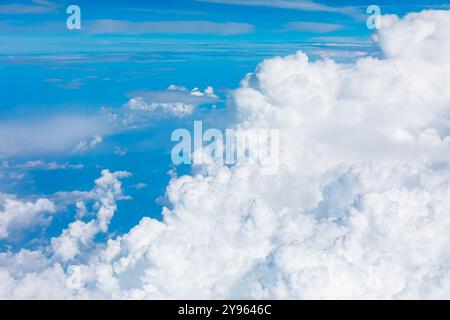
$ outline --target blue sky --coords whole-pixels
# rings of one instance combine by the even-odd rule
[[[31,1],[7,0],[0,3],[0,140],[0,193],[15,195],[19,198],[32,200],[41,197],[53,197],[58,191],[91,190],[93,181],[104,168],[129,171],[134,175],[124,182],[124,191],[131,199],[121,202],[111,226],[112,233],[119,234],[126,232],[144,216],[160,217],[165,189],[170,178],[168,172],[173,169],[170,158],[171,143],[170,134],[174,128],[185,127],[190,128],[194,117],[221,127],[232,113],[227,100],[228,92],[239,85],[239,81],[265,58],[291,54],[303,49],[312,58],[329,57],[346,62],[359,56],[378,53],[370,38],[372,32],[366,28],[366,9],[373,1],[329,1],[325,2],[274,0],[132,1],[63,1],[41,0]],[[171,85],[182,86],[188,89],[213,87],[217,96],[213,101],[195,101],[199,108],[195,116],[181,117],[161,117],[145,114],[131,114],[138,119],[132,125],[109,119],[111,115],[119,118],[127,116],[124,106],[131,98],[144,95],[154,102],[170,102],[172,95],[166,89]],[[447,7],[444,1],[434,1],[432,6],[425,1],[376,1],[384,13],[402,14],[429,8]],[[73,218],[74,205],[67,205],[69,214],[57,216],[44,231],[39,230],[44,240],[59,233]],[[82,15],[82,30],[66,30],[66,9],[69,4],[79,5]],[[2,246],[29,247],[36,244],[27,241],[35,236],[23,235],[16,239],[0,242]],[[177,168],[178,174],[189,173],[190,167]],[[181,90],[177,99],[189,99]],[[102,142],[90,144],[99,136]]]

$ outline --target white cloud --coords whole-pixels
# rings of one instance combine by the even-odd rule
[[[69,204],[75,204],[77,211],[77,216],[79,219],[92,214],[89,209],[95,211],[96,219],[86,223],[81,221],[77,221],[71,224],[63,233],[60,237],[52,239],[52,244],[54,248],[54,253],[66,257],[71,253],[79,246],[78,242],[86,245],[91,241],[93,236],[100,232],[105,233],[108,225],[116,209],[116,201],[129,199],[122,192],[122,188],[120,180],[130,176],[131,174],[127,172],[111,172],[104,170],[101,177],[95,181],[95,188],[90,191],[84,191],[58,192],[48,199],[44,198],[39,199],[34,202],[18,200],[14,195],[0,194],[0,240],[9,238],[13,232],[14,233],[50,223],[53,215],[59,209],[64,209]],[[60,246],[66,248],[70,247],[73,251],[58,249]]]
[[[199,88],[195,88],[191,90],[191,95],[199,97],[206,97],[214,99],[218,99],[218,97],[214,92],[214,88],[210,86],[209,86],[202,92]]]
[[[165,103],[147,103],[143,97],[136,97],[131,99],[126,103],[125,107],[131,110],[157,112],[155,111],[159,111],[166,114],[177,116],[183,116],[192,114],[194,110],[194,105],[190,104],[186,104],[181,102]]]
[[[164,91],[138,91],[132,93],[132,97],[122,109],[104,109],[97,115],[88,116],[76,115],[52,115],[37,118],[30,115],[19,120],[10,120],[0,121],[0,159],[18,155],[42,155],[51,153],[72,152],[81,154],[94,149],[103,141],[103,137],[122,131],[137,123],[145,123],[149,117],[168,116],[182,117],[192,114],[198,106],[217,103],[220,99],[214,92],[213,88],[209,86],[202,91],[196,88],[191,91],[185,91],[182,87],[172,86]]]
[[[50,298],[340,298],[364,299],[447,298],[450,291],[450,271],[448,246],[450,241],[450,176],[447,116],[450,110],[450,46],[450,12],[432,11],[409,15],[400,20],[392,20],[390,26],[380,31],[379,40],[385,55],[383,59],[365,57],[352,64],[338,64],[330,60],[310,62],[304,54],[265,60],[255,73],[248,76],[234,95],[239,128],[280,128],[280,170],[275,176],[261,176],[255,168],[239,165],[231,168],[213,165],[202,168],[193,176],[173,177],[166,193],[172,208],[164,210],[164,221],[145,218],[127,234],[110,240],[103,246],[89,245],[94,234],[106,230],[119,194],[114,177],[104,173],[107,190],[99,193],[101,208],[96,219],[89,223],[77,221],[54,242],[57,254],[51,260],[41,251],[0,254],[0,297]]]
[[[169,115],[179,117],[190,115],[195,111],[196,107],[206,104],[211,104],[217,102],[219,98],[215,93],[213,87],[209,86],[202,91],[198,88],[194,88],[190,91],[186,88],[182,86],[170,85],[166,91],[141,91],[133,93],[134,97],[129,100],[124,106],[127,109],[133,111],[143,111],[150,112],[156,116],[165,116]]]
[[[134,184],[134,188],[136,188],[138,190],[146,189],[148,186],[146,183],[140,182],[142,183],[139,183],[135,185]]]
[[[185,92],[189,90],[187,88],[183,86],[179,86],[175,85],[172,84],[171,86],[170,84],[167,90],[172,91],[183,91]]]
[[[77,257],[81,252],[81,248],[91,245],[95,236],[99,233],[106,233],[108,230],[108,226],[113,216],[117,209],[116,201],[122,197],[122,191],[120,178],[128,177],[130,174],[126,172],[119,172],[111,173],[107,170],[103,170],[102,177],[95,181],[96,187],[92,192],[96,201],[93,207],[98,209],[95,219],[88,222],[78,220],[70,224],[68,228],[58,237],[51,239],[51,245],[55,255],[65,261],[71,260]],[[83,213],[85,210],[81,202],[77,202],[77,207]]]
[[[46,199],[40,199],[35,202],[23,202],[13,198],[7,198],[5,199],[0,199],[0,240],[8,237],[13,232],[20,231],[23,229],[41,224],[45,224],[49,222],[49,215],[55,212],[55,207],[53,203]]]
[[[100,136],[95,136],[90,140],[84,140],[78,143],[75,148],[74,151],[74,153],[84,153],[90,150],[92,150],[96,148],[98,144],[102,143],[103,142],[103,138]]]
[[[128,177],[130,174],[126,172],[111,172],[104,170],[101,177],[96,180],[94,188],[88,192],[79,192],[65,193],[65,196],[84,198],[76,202],[78,220],[80,219],[87,214],[86,201],[94,201],[91,207],[95,212],[95,218],[88,222],[77,220],[73,223],[58,237],[53,238],[49,248],[32,251],[28,250],[22,250],[16,253],[8,252],[0,254],[0,297],[7,297],[11,299],[23,297],[53,299],[72,296],[71,290],[73,283],[70,278],[73,274],[73,267],[63,263],[75,258],[84,250],[92,249],[93,238],[96,234],[107,232],[108,225],[117,208],[116,201],[124,199],[120,179]],[[27,203],[25,208],[22,202],[20,212],[29,212],[24,209],[34,208],[34,211],[39,212],[45,210],[54,210],[53,203],[46,199],[40,199],[35,204]],[[10,199],[10,196],[0,195],[0,199],[5,198]],[[17,209],[12,213],[17,215]]]
[[[115,147],[114,150],[114,154],[121,157],[125,156],[127,154],[127,150],[125,149],[123,149],[119,147]]]

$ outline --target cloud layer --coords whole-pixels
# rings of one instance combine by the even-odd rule
[[[450,231],[450,185],[448,116],[450,109],[450,11],[426,11],[409,15],[404,18],[386,17],[377,38],[385,56],[381,59],[366,56],[351,64],[339,64],[330,60],[309,61],[304,53],[264,61],[254,74],[248,75],[234,94],[237,122],[232,125],[240,129],[263,128],[280,128],[280,170],[275,176],[262,176],[256,168],[240,164],[231,168],[212,164],[198,169],[193,176],[174,177],[166,189],[170,208],[164,208],[164,221],[145,218],[128,233],[101,244],[93,243],[94,234],[105,231],[122,195],[120,181],[126,174],[105,172],[96,184],[97,204],[96,218],[89,222],[78,220],[43,250],[0,253],[0,297],[31,298],[371,298],[447,298],[450,291]]]

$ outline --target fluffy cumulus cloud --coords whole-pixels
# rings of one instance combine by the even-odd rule
[[[237,122],[233,125],[240,129],[275,128],[280,130],[280,167],[276,175],[261,175],[257,168],[241,164],[231,167],[209,164],[192,176],[174,177],[166,190],[170,208],[164,208],[164,221],[145,218],[126,234],[97,245],[92,240],[95,234],[105,231],[120,194],[120,176],[106,172],[96,186],[100,187],[97,218],[90,222],[76,221],[44,250],[0,254],[0,296],[35,298],[261,298],[447,298],[450,291],[450,183],[448,119],[450,104],[450,11],[426,11],[408,15],[404,18],[386,17],[385,26],[376,37],[384,54],[383,58],[364,57],[351,64],[339,64],[329,60],[310,61],[304,53],[264,61],[254,74],[248,75],[234,95]]]
[[[48,215],[55,212],[55,207],[53,203],[47,199],[40,199],[35,202],[23,202],[11,197],[5,197],[5,199],[0,199],[1,210],[0,211],[0,240],[11,236],[11,232],[18,231],[29,226],[41,224],[48,222]]]
[[[86,258],[82,253],[95,251],[95,236],[108,233],[108,227],[117,209],[117,201],[124,199],[121,180],[131,175],[127,172],[111,172],[105,169],[95,182],[95,186],[91,191],[85,192],[78,191],[61,193],[53,198],[61,202],[61,197],[71,202],[76,200],[77,220],[72,223],[58,236],[51,239],[49,246],[33,250],[22,250],[16,253],[8,252],[0,253],[0,298],[6,298],[10,299],[27,297],[32,298],[67,298],[72,295],[71,290],[78,283],[71,281],[71,276],[74,269],[70,264],[74,261],[81,261]],[[42,216],[44,212],[55,213],[55,204],[47,199],[40,199],[34,203],[26,203],[16,200],[10,200],[11,196],[5,195],[0,195],[0,200],[6,202],[4,211],[0,211],[0,239],[9,238],[11,229],[19,227],[25,228],[36,224],[37,217]]]
[[[199,88],[195,88],[189,91],[188,89],[182,86],[170,85],[166,91],[150,91],[136,92],[137,96],[130,99],[123,107],[129,112],[142,112],[149,113],[153,116],[162,117],[167,116],[184,117],[192,114],[198,106],[216,103],[219,98],[215,93],[213,87],[209,86],[204,90],[202,92]],[[137,120],[133,119],[133,114],[129,114],[127,118],[127,122],[133,122]]]
[[[96,186],[92,193],[92,197],[96,200],[94,207],[97,209],[96,218],[87,222],[78,220],[70,224],[68,228],[64,230],[61,236],[52,239],[51,244],[53,250],[56,256],[60,257],[64,261],[72,260],[80,254],[80,251],[84,246],[92,244],[95,236],[99,233],[106,233],[110,222],[117,209],[116,200],[121,198],[122,194],[121,184],[119,178],[129,177],[129,173],[125,172],[119,172],[111,173],[108,171],[102,171],[102,177],[96,180]],[[78,209],[84,214],[85,208],[84,203],[80,201],[76,203]]]

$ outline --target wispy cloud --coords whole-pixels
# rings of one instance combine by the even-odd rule
[[[203,34],[230,35],[234,35],[250,33],[254,31],[254,26],[248,23],[228,22],[223,23],[210,21],[153,21],[135,22],[124,20],[114,20],[107,19],[101,20],[86,21],[84,29],[88,34],[119,34],[127,35],[150,34]]]
[[[294,21],[296,22],[291,22],[287,24],[283,31],[297,31],[317,33],[324,33],[336,31],[340,30],[345,28],[345,26],[341,24],[327,23],[312,22]]]
[[[12,15],[33,14],[45,14],[55,12],[59,7],[59,5],[53,1],[45,0],[32,0],[27,3],[22,3],[0,4],[0,14],[7,15]]]
[[[58,163],[56,162],[48,162],[41,160],[31,160],[21,164],[11,165],[10,166],[7,162],[2,165],[8,169],[31,170],[49,170],[47,171],[56,170],[69,170],[71,169],[76,170],[83,169],[85,165],[81,164]]]
[[[175,10],[148,8],[122,8],[122,10],[137,12],[144,13],[150,13],[166,15],[206,15],[209,14],[205,11],[180,10]]]
[[[287,9],[305,11],[309,11],[332,12],[346,14],[356,14],[355,8],[351,7],[339,7],[331,6],[319,3],[314,1],[302,0],[194,0],[200,2],[223,4],[229,5],[248,6],[268,7],[272,8]]]
[[[190,34],[217,35],[225,36],[251,33],[255,31],[255,27],[251,24],[231,21],[227,22],[220,22],[205,20],[172,20],[150,21],[134,21],[114,19],[99,19],[97,20],[89,20],[83,21],[83,27],[81,33],[89,35],[133,35],[156,34],[171,34],[175,35]],[[12,34],[39,34],[43,33],[64,34],[68,34],[64,24],[52,21],[45,22],[38,24],[32,24],[21,21],[0,21],[0,35],[8,36]]]
[[[374,42],[370,38],[366,38],[346,36],[317,36],[309,38],[311,41],[315,41],[324,45],[330,46],[349,47],[360,46],[370,48],[374,50],[378,49],[374,46]]]
[[[103,142],[103,137],[99,136],[95,136],[90,140],[84,140],[78,143],[73,152],[78,154],[82,154],[90,150],[92,150],[96,148],[97,146],[98,145]]]
[[[80,78],[75,78],[77,79],[73,79],[66,83],[56,85],[57,88],[72,90],[79,89],[83,86],[85,85],[85,84],[84,80]]]
[[[0,121],[0,128],[0,158],[20,154],[40,154],[56,152],[64,152],[76,145],[79,141],[94,136],[106,133],[111,130],[106,122],[105,118],[71,115],[50,116],[43,119],[35,118],[29,118],[25,120],[15,121]]]

